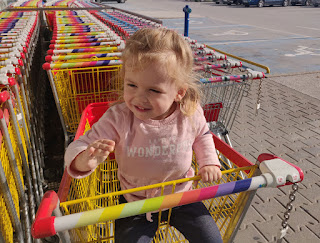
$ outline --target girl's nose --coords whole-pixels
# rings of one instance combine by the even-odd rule
[[[145,91],[143,90],[138,90],[137,94],[136,92],[136,97],[140,102],[147,103],[148,101],[147,95]]]

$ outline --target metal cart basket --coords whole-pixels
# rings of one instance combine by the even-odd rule
[[[117,99],[117,91],[119,91],[120,81],[119,72],[121,65],[111,65],[105,66],[107,62],[111,64],[111,61],[98,61],[96,62],[88,62],[70,63],[66,64],[66,68],[61,66],[60,64],[58,68],[56,64],[49,64],[44,68],[48,70],[49,79],[53,91],[55,100],[63,126],[68,133],[74,134],[76,131],[80,120],[81,114],[87,105],[94,102],[99,102],[112,101]]]

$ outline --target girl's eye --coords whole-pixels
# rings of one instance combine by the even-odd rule
[[[151,89],[149,90],[155,93],[162,93],[160,91],[153,89]]]
[[[136,85],[132,84],[126,84],[130,87],[138,87]]]

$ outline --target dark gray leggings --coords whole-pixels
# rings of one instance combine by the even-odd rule
[[[215,222],[202,202],[195,203],[173,208],[170,221],[170,225],[173,226],[181,232],[190,243],[195,243],[199,242],[204,243],[222,243],[220,232]],[[121,219],[115,220],[115,243],[150,243],[152,240],[158,227],[158,213],[152,213],[152,218],[153,222],[149,222],[146,218],[146,214],[139,215]],[[162,212],[162,219],[167,219],[168,214],[168,210]],[[126,201],[121,195],[120,199],[120,203],[125,203]]]

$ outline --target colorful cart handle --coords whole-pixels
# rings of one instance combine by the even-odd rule
[[[244,191],[251,191],[263,187],[278,187],[302,181],[304,176],[300,168],[272,155],[264,154],[259,156],[258,160],[267,159],[260,162],[259,168],[264,174],[251,178],[212,186],[184,192],[167,195],[138,201],[78,213],[57,217],[51,215],[54,209],[59,207],[59,200],[57,194],[53,191],[47,191],[40,205],[35,219],[32,226],[32,237],[39,238],[48,237],[62,231],[117,219],[165,209],[188,204],[226,195],[232,194]]]
[[[63,60],[82,59],[86,59],[103,58],[108,58],[112,57],[117,58],[122,56],[122,53],[120,52],[113,52],[109,53],[104,53],[90,54],[66,55],[60,55],[62,56],[56,55],[47,55],[45,58],[46,62],[50,62],[54,61]]]
[[[260,79],[265,77],[265,74],[262,72],[251,72],[248,68],[248,74],[239,75],[223,76],[219,76],[208,78],[202,78],[201,77],[200,82],[205,83],[211,83],[227,81],[236,81],[240,82],[243,80],[256,79]]]
[[[46,63],[42,66],[44,70],[56,69],[75,68],[79,68],[96,67],[103,66],[120,65],[122,64],[122,60],[105,60],[101,61],[97,61],[83,62],[65,63],[54,64]]]
[[[205,64],[196,66],[192,69],[195,71],[205,71],[213,69],[215,70],[218,69],[238,68],[242,66],[242,63],[240,62],[228,62],[230,63],[216,64]]]
[[[124,44],[123,46],[111,47],[101,47],[91,48],[73,49],[61,49],[57,50],[49,49],[47,52],[48,55],[55,55],[72,53],[76,53],[91,52],[89,53],[98,52],[103,52],[108,51],[106,52],[117,51],[122,51],[124,47]],[[1,54],[1,49],[0,52]]]

